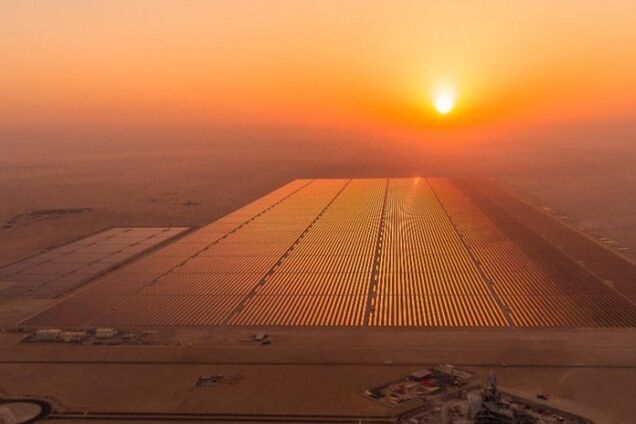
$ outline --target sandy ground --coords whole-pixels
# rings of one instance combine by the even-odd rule
[[[50,396],[72,411],[107,412],[287,414],[367,415],[380,416],[393,414],[397,411],[365,399],[359,395],[365,388],[393,380],[420,368],[442,362],[442,358],[477,372],[482,376],[490,369],[495,370],[502,388],[533,398],[540,392],[551,394],[549,404],[586,416],[598,423],[627,423],[636,413],[633,380],[636,376],[636,355],[632,349],[636,336],[634,330],[480,331],[347,331],[323,329],[305,330],[271,330],[272,345],[260,346],[241,341],[249,330],[224,329],[216,331],[207,330],[171,331],[155,335],[155,340],[170,344],[146,346],[75,346],[52,344],[14,344],[20,336],[7,334],[0,337],[2,388],[5,393]],[[194,383],[200,375],[212,373],[239,377],[230,383],[214,387],[195,387]],[[186,340],[195,341],[195,346],[176,346],[177,342],[187,344]]]
[[[33,395],[55,393],[55,397],[73,411],[109,412],[198,413],[230,414],[240,410],[242,414],[320,415],[367,415],[380,416],[392,414],[394,410],[363,398],[360,394],[365,388],[397,379],[418,369],[411,366],[262,366],[220,365],[206,366],[184,365],[151,366],[103,364],[45,365],[36,364],[27,366],[0,366],[5,381],[4,385],[14,390],[23,390]],[[493,368],[503,388],[533,397],[538,393],[546,391],[552,395],[548,404],[569,409],[594,420],[596,424],[611,423],[628,423],[636,411],[632,403],[621,399],[633,392],[632,382],[636,375],[636,369],[622,370],[598,368],[576,368],[531,369],[515,367]],[[197,377],[211,372],[226,375],[241,375],[241,380],[235,383],[217,387],[194,387]],[[484,375],[490,368],[474,367],[470,369]],[[65,381],[64,386],[55,390],[52,381]],[[590,388],[586,381],[601,381]],[[42,374],[48,375],[49,379],[37,378]]]

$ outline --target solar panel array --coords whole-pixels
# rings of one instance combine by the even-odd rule
[[[113,228],[31,257],[0,268],[0,298],[6,299],[17,296],[44,297],[56,297],[142,253],[186,231],[184,227],[138,227],[134,228]]]
[[[575,263],[552,263],[549,255],[537,261],[488,216],[450,180],[440,178],[414,179],[296,180],[225,217],[161,249],[99,279],[81,291],[26,321],[28,325],[145,327],[150,326],[410,326],[436,327],[636,326],[636,306]]]

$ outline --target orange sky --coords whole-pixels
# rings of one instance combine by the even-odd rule
[[[138,1],[44,1],[0,2],[0,128],[59,127],[69,128],[136,127],[209,128],[217,126],[322,127],[362,128],[397,132],[490,131],[535,123],[636,120],[636,1],[590,1],[483,1],[432,2],[416,1]],[[458,90],[457,108],[442,118],[433,112],[429,92],[439,78],[452,79]]]

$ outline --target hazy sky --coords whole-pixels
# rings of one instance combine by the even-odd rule
[[[571,122],[636,122],[636,1],[488,1],[427,2],[423,1],[99,1],[0,1],[0,129],[25,128],[105,128],[148,127],[152,128],[279,127],[331,127],[403,132],[496,130],[538,123]],[[444,117],[433,112],[430,93],[440,78],[453,83],[457,93],[457,107]]]

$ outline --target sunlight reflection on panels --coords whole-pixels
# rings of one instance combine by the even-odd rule
[[[557,258],[555,254],[545,253],[546,245],[522,232],[508,232],[451,181],[444,178],[404,178],[400,179],[332,179],[295,181],[151,254],[112,271],[75,294],[26,321],[27,325],[192,326],[238,325],[273,326],[482,327],[534,327],[617,326],[636,325],[635,307],[574,262]],[[74,263],[68,261],[39,267],[39,272],[71,269]],[[85,259],[104,250],[104,246],[83,252]],[[89,245],[78,244],[62,253],[67,254]],[[134,250],[136,246],[126,246],[119,254]],[[60,280],[59,285],[71,285],[72,280]],[[36,270],[23,274],[34,278]],[[16,266],[15,273],[29,268]]]

